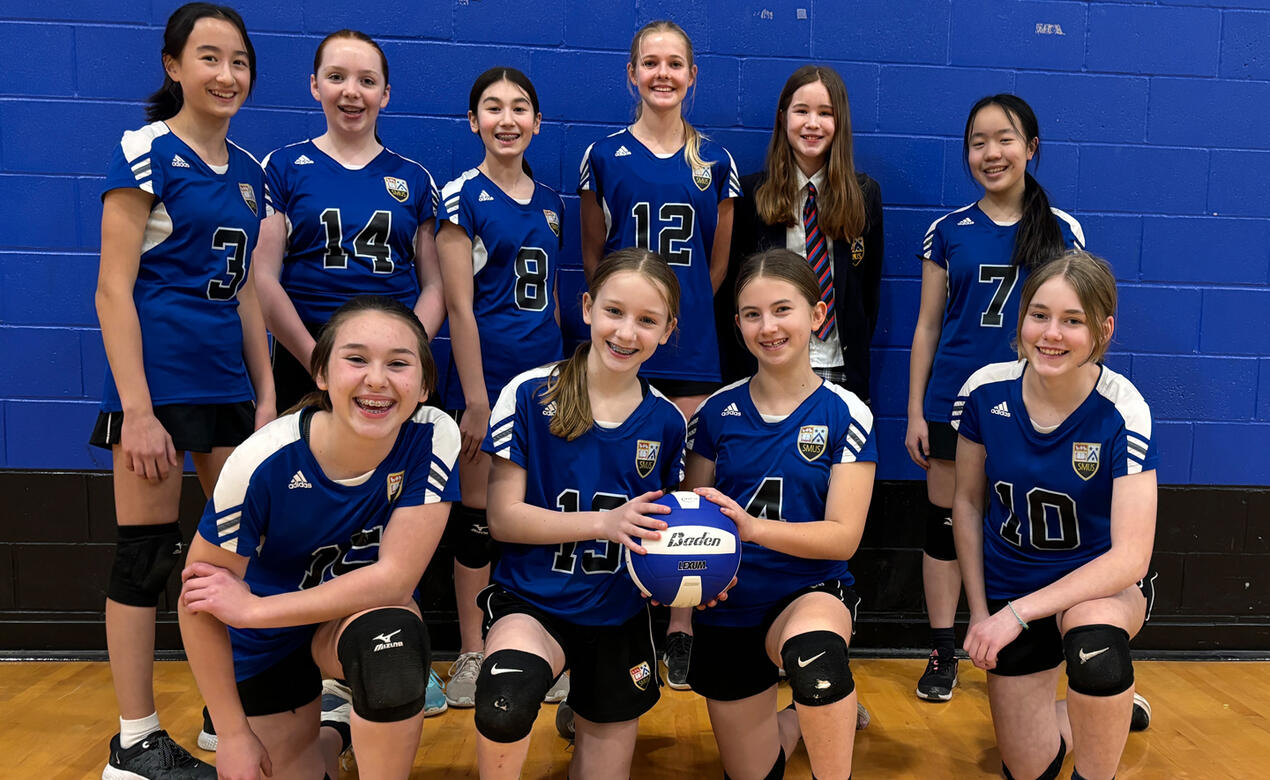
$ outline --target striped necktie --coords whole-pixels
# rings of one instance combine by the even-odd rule
[[[821,300],[827,304],[827,314],[823,325],[816,333],[817,337],[824,341],[835,326],[835,301],[831,268],[825,239],[818,226],[815,185],[808,181],[807,188],[808,192],[803,211],[803,220],[806,248],[806,257],[818,281]]]

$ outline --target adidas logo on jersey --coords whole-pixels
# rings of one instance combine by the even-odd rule
[[[967,226],[975,224],[973,220],[968,216],[957,223],[959,227],[960,226]]]
[[[629,156],[632,154],[623,144],[614,154],[615,157],[622,157]]]
[[[175,154],[171,162],[171,166],[175,168],[190,168],[189,163],[182,158],[179,154]]]
[[[735,403],[731,403],[722,411],[720,416],[742,416],[740,411]]]
[[[557,407],[555,401],[551,401],[546,407],[544,407],[542,412],[543,416],[554,417],[557,412]]]
[[[484,190],[479,193],[478,202],[494,201],[492,196],[488,194],[488,192]]]
[[[1007,418],[1011,417],[1006,401],[1002,401],[991,409],[991,414],[999,415]]]
[[[311,488],[312,484],[306,480],[302,472],[298,470],[293,476],[288,486],[288,489],[306,488]]]
[[[294,164],[298,166],[301,165],[309,165],[314,164],[313,160],[302,154],[301,156],[294,161]]]

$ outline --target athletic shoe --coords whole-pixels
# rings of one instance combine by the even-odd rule
[[[208,708],[204,706],[202,712],[202,726],[197,739],[197,744],[200,749],[211,752],[217,751],[218,741],[217,736],[211,720]]]
[[[569,673],[565,670],[556,680],[544,697],[543,701],[546,703],[558,703],[563,701],[567,698],[570,688],[570,682]]]
[[[567,703],[561,702],[557,709],[555,719],[555,725],[559,735],[563,738],[572,742],[575,738],[575,730],[574,713]]]
[[[435,670],[430,670],[428,683],[426,691],[424,713],[426,718],[444,713],[448,708],[446,697],[440,677]]]
[[[690,686],[687,681],[688,669],[693,639],[692,635],[682,632],[674,632],[667,635],[665,649],[662,660],[666,667],[666,675],[667,683],[673,690],[689,690]]]
[[[215,767],[194,757],[170,737],[165,730],[160,729],[146,736],[142,741],[127,749],[122,749],[118,733],[110,742],[110,758],[102,773],[102,780],[216,780],[217,774]]]
[[[469,652],[460,654],[449,670],[448,679],[444,689],[445,697],[449,705],[458,708],[470,708],[475,706],[475,693],[476,683],[484,656],[483,652]]]
[[[341,738],[340,763],[345,770],[350,770],[352,761],[350,717],[352,712],[351,691],[347,685],[335,679],[325,679],[322,686],[320,726],[330,728],[338,732]]]
[[[1149,727],[1151,719],[1151,706],[1148,700],[1136,692],[1133,696],[1133,705],[1130,728],[1132,732],[1144,731]]]
[[[857,716],[856,731],[865,731],[871,722],[871,716],[863,704],[858,701],[857,704]]]
[[[916,694],[918,698],[929,701],[947,701],[951,699],[953,690],[956,686],[958,681],[957,659],[954,653],[941,653],[937,650],[932,650],[926,668],[917,685]]]

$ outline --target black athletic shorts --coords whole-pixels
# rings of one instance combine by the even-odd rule
[[[946,460],[955,460],[958,440],[958,433],[950,423],[927,420],[929,457]]]
[[[1029,628],[1022,631],[1016,639],[998,652],[997,666],[988,673],[1002,676],[1023,676],[1055,668],[1065,661],[1061,635],[1054,615],[1029,621]],[[1153,571],[1137,583],[1147,602],[1144,621],[1149,620],[1155,597],[1155,581],[1159,574]],[[988,600],[989,614],[993,614],[1006,607],[1006,600]]]
[[[686,380],[663,378],[650,378],[646,378],[650,385],[669,398],[698,396],[699,395],[708,395],[716,391],[721,386],[720,382],[712,381]]]
[[[306,641],[301,646],[269,668],[247,679],[237,682],[237,689],[246,716],[262,716],[295,710],[311,702],[322,694],[322,675],[312,656],[310,642]]]
[[[272,371],[275,387],[277,411],[279,416],[296,404],[308,393],[317,389],[307,365],[302,364],[279,342],[275,339],[272,346]],[[322,324],[303,323],[315,341],[321,329]]]
[[[660,697],[656,655],[648,609],[642,609],[624,624],[615,626],[587,626],[575,624],[540,610],[499,585],[493,584],[478,593],[477,602],[484,614],[483,638],[498,619],[513,614],[525,614],[537,621],[564,650],[566,667],[571,673],[567,702],[577,715],[596,723],[623,722],[637,718],[652,708]]]
[[[694,691],[709,699],[721,701],[733,701],[756,695],[779,682],[779,667],[770,660],[765,649],[767,633],[782,611],[798,598],[807,593],[824,591],[836,597],[850,610],[854,631],[860,598],[853,589],[837,580],[829,580],[797,590],[779,601],[768,610],[759,624],[745,627],[716,626],[694,623],[694,636],[689,664],[687,681]]]
[[[153,410],[155,416],[171,436],[176,451],[209,452],[216,447],[235,447],[252,434],[255,422],[255,406],[251,400],[226,404],[177,404],[157,406]],[[120,412],[100,412],[89,440],[92,445],[109,449],[120,442],[124,413]]]

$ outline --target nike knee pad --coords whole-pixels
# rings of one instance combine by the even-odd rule
[[[165,589],[168,578],[179,562],[184,547],[181,533],[177,522],[155,525],[119,526],[114,560],[106,595],[119,604],[141,607],[156,607],[159,596]]]
[[[530,733],[543,699],[553,682],[551,668],[546,660],[534,654],[506,648],[485,657],[477,681],[475,700],[475,724],[479,733],[492,741],[500,743],[512,743],[524,738]]]
[[[426,628],[421,619],[410,610],[402,608],[382,608],[363,614],[352,621],[344,628],[337,645],[337,655],[343,667],[344,676],[353,695],[353,709],[363,719],[374,722],[395,722],[409,719],[422,711],[425,705],[430,659],[430,644]]]
[[[1134,684],[1134,675],[1129,645],[1129,635],[1124,629],[1106,624],[1096,624],[1076,627],[1068,631],[1062,641],[1067,663],[1068,688],[1082,694],[1100,697],[1115,696],[1129,689]]]
[[[951,509],[928,502],[927,507],[926,530],[923,551],[931,558],[942,561],[955,561],[957,557],[951,520]]]
[[[803,633],[790,638],[781,649],[781,656],[795,703],[806,706],[822,706],[834,703],[850,695],[856,689],[849,665],[848,647],[846,641],[836,633],[822,630]]]

